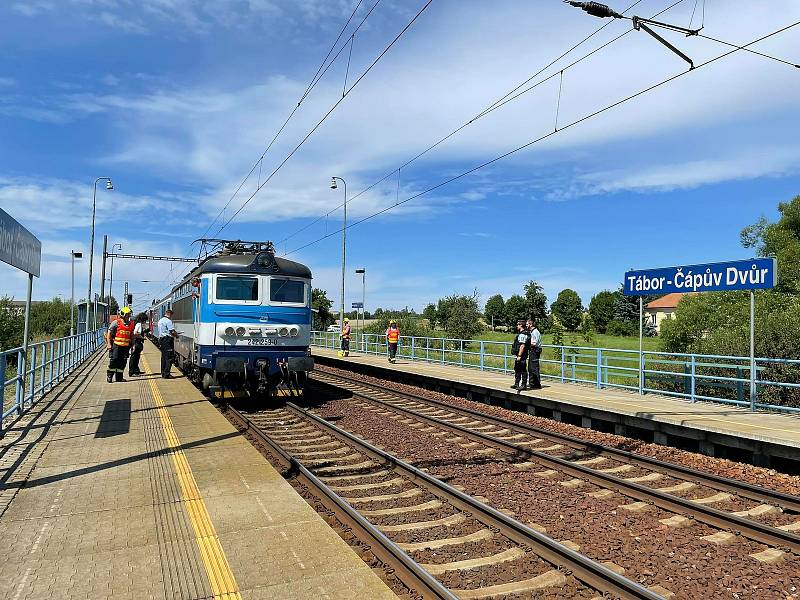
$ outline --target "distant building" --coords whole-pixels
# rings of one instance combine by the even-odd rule
[[[8,303],[8,306],[2,308],[8,312],[19,315],[23,315],[24,313],[26,301],[22,300],[13,300]],[[43,301],[39,301],[31,300],[31,306],[36,305],[41,303]]]
[[[675,311],[679,302],[684,296],[697,294],[697,292],[690,292],[686,293],[671,293],[661,297],[645,305],[644,311],[646,319],[650,321],[655,327],[657,332],[660,333],[660,326],[663,320],[671,318]]]

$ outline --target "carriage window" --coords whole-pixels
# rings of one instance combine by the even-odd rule
[[[305,304],[305,282],[301,281],[285,279],[280,279],[272,278],[270,281],[270,302],[277,302]]]
[[[224,301],[258,301],[258,278],[245,276],[229,276],[224,277],[218,277],[216,281],[216,299]]]

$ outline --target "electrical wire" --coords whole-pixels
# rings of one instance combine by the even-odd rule
[[[542,85],[557,76],[563,76],[563,71],[567,70],[619,40],[633,31],[629,29],[545,78],[526,88],[521,89],[526,85],[610,25],[613,21],[608,21],[545,65],[533,74],[487,106],[474,116],[408,160],[348,199],[350,203],[394,175],[451,138],[481,118],[500,108]],[[283,243],[305,231],[323,219],[342,208],[342,203],[316,219],[298,229],[281,240],[279,244]],[[660,16],[686,0],[677,0],[650,18],[654,18]],[[626,14],[644,0],[637,0],[620,14]]]
[[[258,166],[260,170],[264,158],[304,101],[325,73],[341,52],[341,49],[326,67],[325,66],[333,51],[364,0],[358,1],[350,16],[342,27],[340,31],[299,100],[290,112],[281,126],[275,134],[264,151],[255,162],[250,170],[237,187],[225,205],[218,213],[200,237],[205,237],[220,217],[230,205]],[[355,30],[352,35],[357,32],[381,0],[377,0]]]
[[[405,204],[508,157],[560,133],[652,91],[731,55],[739,51],[800,25],[800,20],[790,24],[741,46],[736,46],[729,51],[700,63],[693,69],[683,71],[645,88],[611,104],[587,114],[563,126],[556,131],[552,131],[500,155],[436,184],[401,201],[364,217],[348,225],[299,247],[287,253],[292,254],[340,233],[345,229],[349,229],[390,211],[399,206]]]
[[[255,190],[248,198],[220,228],[215,235],[219,235],[244,209],[260,191],[280,170],[328,118],[352,91],[368,74],[410,28],[432,3],[434,0],[427,0],[423,6],[395,37],[381,52],[366,69],[346,91],[340,99],[335,103],[306,135],[277,166],[265,180]]]

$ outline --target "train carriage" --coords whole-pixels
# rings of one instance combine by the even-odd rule
[[[173,310],[173,320],[178,336],[175,342],[176,363],[187,376],[214,392],[243,390],[259,396],[281,388],[301,392],[308,372],[314,368],[309,350],[312,322],[311,299],[311,273],[306,265],[276,257],[271,243],[212,240],[203,240],[217,243],[218,251],[206,258],[181,281],[169,296],[151,306],[151,323],[156,322],[168,307]]]

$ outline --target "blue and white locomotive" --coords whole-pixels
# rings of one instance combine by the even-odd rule
[[[226,391],[244,391],[260,396],[283,388],[295,393],[302,392],[308,371],[314,370],[309,348],[312,325],[311,296],[311,273],[308,267],[296,262],[276,257],[272,243],[219,240],[201,240],[206,245],[212,245],[213,251],[175,287],[167,297],[153,304],[150,316],[153,325],[168,307],[173,310],[173,322],[179,335],[175,342],[175,363],[191,379],[217,394]]]

